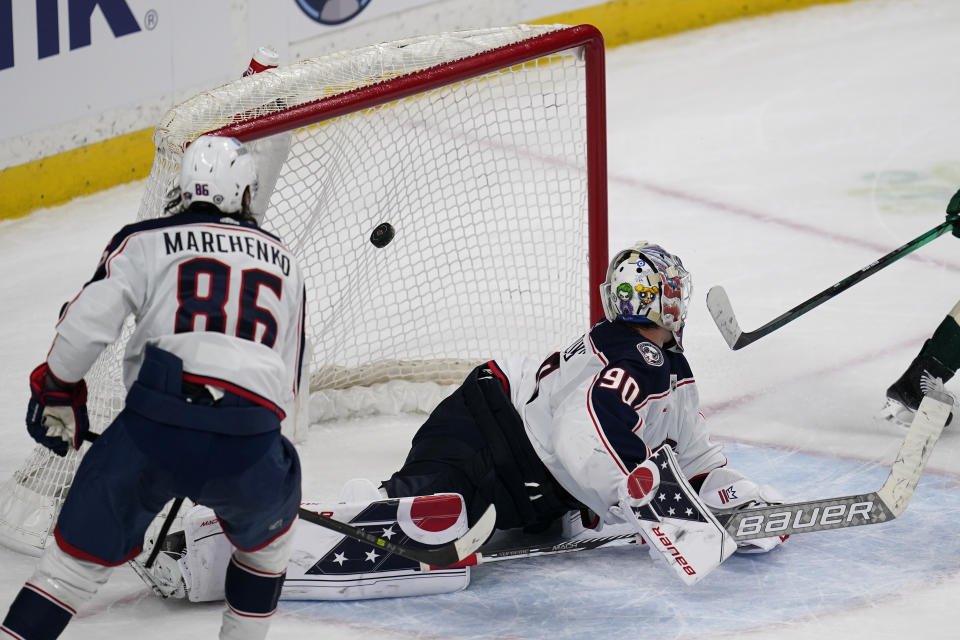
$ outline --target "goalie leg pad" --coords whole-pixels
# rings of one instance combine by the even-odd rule
[[[299,521],[294,548],[281,600],[346,600],[438,594],[463,590],[469,583],[469,567],[436,570],[311,523]],[[379,536],[400,544],[430,546],[447,543],[463,535],[468,529],[466,510],[462,497],[457,494],[439,494],[430,496],[409,497],[324,505],[306,503],[304,507],[326,516],[361,527]]]
[[[469,568],[435,570],[305,521],[298,520],[292,530],[292,547],[280,598],[284,600],[345,600],[437,594],[462,590],[469,585]],[[346,497],[351,501],[332,504],[304,503],[304,508],[365,528],[378,535],[406,545],[411,541],[427,546],[447,543],[463,535],[468,528],[463,500],[457,493],[397,499],[372,499],[378,495],[375,487],[361,499],[362,492],[352,491]],[[212,510],[197,505],[183,517],[187,551],[178,562],[190,601],[200,602],[224,599],[223,575],[230,563],[233,550]]]
[[[198,505],[190,509],[183,517],[183,523],[185,539],[185,553],[177,562],[183,577],[187,598],[194,602],[218,601],[224,599],[224,576],[231,559],[234,548],[224,533],[214,512],[206,507]]]

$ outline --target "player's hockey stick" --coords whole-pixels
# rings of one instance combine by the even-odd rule
[[[165,519],[157,535],[157,539],[144,565],[145,569],[150,569],[154,563],[161,550],[161,547],[172,525],[174,520],[184,501],[184,497],[175,498]]]
[[[901,515],[907,507],[921,476],[927,461],[950,415],[953,404],[952,398],[942,391],[934,391],[923,398],[910,426],[889,474],[881,488],[872,493],[746,509],[725,517],[718,517],[730,534],[738,541],[774,536],[779,536],[887,522]]]
[[[727,294],[722,286],[714,286],[707,292],[706,304],[717,326],[731,350],[738,350],[773,332],[887,266],[949,231],[953,228],[953,221],[948,220],[887,254],[855,273],[845,278],[753,331],[744,332],[738,322]],[[960,196],[959,192],[951,201],[951,205]]]
[[[420,549],[394,543],[389,540],[368,532],[362,528],[345,523],[303,508],[299,510],[300,518],[350,537],[367,543],[408,559],[413,560],[429,567],[444,568],[455,565],[471,555],[487,540],[494,531],[496,519],[496,510],[491,504],[476,523],[461,538],[441,546],[428,549]]]
[[[597,549],[605,547],[629,544],[635,544],[637,540],[637,533],[626,533],[617,535],[586,538],[564,541],[559,543],[510,548],[497,550],[486,553],[478,552],[471,554],[456,565],[456,567],[473,566],[486,563],[520,559]]]

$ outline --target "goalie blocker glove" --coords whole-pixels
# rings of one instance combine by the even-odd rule
[[[689,586],[697,583],[729,557],[737,548],[735,540],[722,526],[681,473],[675,455],[669,445],[663,445],[625,479],[618,492],[621,501],[609,510],[613,516],[633,525],[649,545],[651,556],[664,558],[672,570]]]
[[[34,369],[30,375],[31,398],[28,404],[26,419],[27,431],[34,440],[48,448],[61,457],[66,455],[69,447],[78,450],[89,429],[89,424],[86,406],[87,390],[85,382],[68,383],[58,380],[49,370],[47,363],[43,363]]]

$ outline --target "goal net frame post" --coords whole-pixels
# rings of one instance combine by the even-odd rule
[[[410,98],[491,74],[520,70],[526,65],[550,64],[550,57],[563,52],[576,50],[584,65],[585,144],[587,197],[587,252],[589,257],[587,303],[589,317],[585,318],[584,329],[604,316],[599,286],[606,277],[608,244],[605,88],[605,49],[602,35],[593,25],[540,25],[529,29],[554,28],[545,33],[424,68],[262,115],[247,118],[248,111],[233,115],[240,120],[206,132],[213,135],[233,136],[244,142],[255,142],[275,135],[325,124],[341,117],[400,103]],[[457,383],[477,361],[447,360],[455,370],[431,380],[440,384]],[[410,369],[413,362],[386,360],[381,363],[360,366],[357,370],[370,370],[382,364]],[[325,374],[318,376],[315,370],[313,380],[319,377],[322,383],[311,387],[343,389],[339,382],[327,387]],[[423,382],[414,374],[404,380]],[[359,385],[379,384],[365,379]],[[475,32],[455,32],[447,35],[471,34]],[[265,72],[257,80],[269,77]],[[181,141],[184,148],[190,141]],[[345,417],[334,412],[333,417]]]
[[[590,260],[590,322],[598,321],[604,315],[599,288],[606,278],[608,243],[607,213],[608,209],[606,128],[605,47],[602,34],[595,26],[585,24],[566,28],[394,78],[253,119],[227,125],[209,132],[213,135],[233,136],[245,143],[297,128],[312,125],[344,115],[460,82],[477,76],[520,65],[563,51],[581,47],[584,53],[586,68],[587,145],[586,149],[588,182],[598,186],[588,191],[589,251],[591,256],[604,256],[603,260]]]

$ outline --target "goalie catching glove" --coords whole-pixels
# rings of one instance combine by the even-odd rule
[[[711,471],[704,480],[699,492],[701,498],[715,515],[728,514],[749,508],[784,504],[783,496],[775,489],[769,486],[756,484],[735,470],[723,466]],[[772,537],[739,541],[737,553],[765,553],[785,542],[789,536],[774,536]]]
[[[66,456],[69,446],[78,450],[89,428],[86,406],[87,390],[84,380],[74,383],[61,382],[50,372],[47,364],[43,363],[34,369],[30,376],[31,398],[29,402],[26,418],[27,431],[34,440],[61,456]]]

